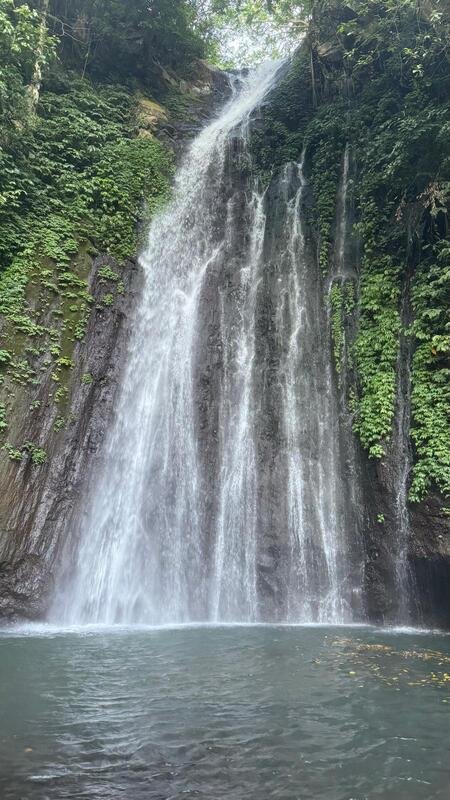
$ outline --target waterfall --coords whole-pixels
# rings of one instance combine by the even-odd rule
[[[395,618],[400,622],[410,622],[412,609],[416,606],[413,590],[413,581],[408,561],[411,531],[408,504],[408,495],[412,462],[412,454],[410,438],[411,408],[411,379],[412,337],[407,332],[412,316],[410,296],[410,277],[408,273],[404,283],[401,301],[401,325],[400,344],[397,362],[397,386],[396,409],[391,448],[393,465],[394,518],[395,532],[393,547],[394,575],[397,603]]]
[[[73,530],[66,554],[66,577],[57,590],[51,616],[72,623],[235,621],[344,622],[352,619],[351,600],[354,589],[354,556],[350,551],[356,528],[340,442],[339,402],[334,385],[323,288],[312,237],[304,215],[308,192],[304,154],[298,164],[289,163],[264,189],[253,172],[251,153],[252,118],[277,80],[280,64],[267,64],[246,76],[231,77],[232,95],[219,116],[193,141],[177,174],[172,201],[151,224],[147,246],[141,261],[145,281],[136,312],[116,415],[104,445],[100,468],[91,477],[79,523]]]
[[[341,279],[345,277],[348,264],[346,249],[347,242],[348,218],[347,212],[349,188],[350,147],[347,141],[345,147],[341,183],[338,197],[337,220],[336,249],[336,254],[334,262],[334,275]]]
[[[345,600],[344,577],[339,571],[349,562],[345,550],[343,490],[341,478],[342,467],[339,450],[339,427],[333,387],[330,350],[318,277],[308,249],[304,218],[304,206],[307,183],[304,172],[304,151],[299,164],[286,164],[281,177],[281,197],[285,219],[281,240],[283,249],[278,259],[282,266],[277,282],[276,325],[279,340],[284,343],[279,370],[281,386],[281,416],[286,448],[288,537],[289,547],[287,585],[287,618],[291,621],[341,622],[352,617]]]
[[[248,204],[250,231],[247,259],[239,274],[239,323],[235,322],[233,315],[221,307],[221,346],[224,357],[223,377],[221,382],[220,484],[220,494],[213,576],[213,615],[216,620],[224,618],[235,619],[241,617],[252,620],[257,619],[256,562],[257,520],[256,505],[256,457],[253,427],[253,375],[255,356],[255,308],[259,275],[262,265],[262,250],[265,226],[264,197],[254,189]]]

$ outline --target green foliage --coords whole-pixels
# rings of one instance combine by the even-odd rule
[[[67,399],[68,395],[68,388],[66,387],[61,387],[56,390],[56,391],[54,395],[54,399],[55,403],[59,404],[64,402]]]
[[[308,14],[313,4],[311,0],[212,0],[208,4],[210,20],[218,40],[218,50],[221,57],[220,62],[222,66],[250,66],[270,58],[279,58],[284,55],[298,42],[307,25]]]
[[[417,456],[414,466],[410,496],[412,500],[417,500],[424,496],[432,485],[438,486],[444,496],[450,496],[450,291],[450,243],[439,242],[430,255],[436,259],[434,263],[426,262],[417,268],[413,288],[413,304],[415,315],[412,331],[417,341],[412,370],[413,383],[412,398],[412,438]]]
[[[362,443],[372,457],[381,457],[384,453],[384,442],[391,434],[394,412],[396,389],[396,365],[398,353],[398,337],[400,329],[400,316],[398,308],[400,289],[398,271],[392,266],[389,257],[383,256],[376,261],[363,259],[360,293],[360,307],[359,330],[354,347],[354,357],[358,375],[359,389],[356,418],[354,426],[360,437]]]
[[[0,208],[0,227],[3,243],[0,264],[6,265],[20,252],[28,251],[30,261],[35,251],[63,265],[68,263],[72,254],[77,251],[80,237],[91,239],[99,249],[107,250],[122,260],[134,251],[136,222],[142,201],[147,198],[151,205],[161,192],[166,192],[170,173],[170,159],[164,147],[151,137],[132,139],[134,102],[132,95],[114,87],[97,88],[75,78],[67,85],[57,87],[63,93],[45,92],[40,103],[38,124],[20,139],[11,152],[3,155],[4,168],[0,176],[0,191],[17,199]],[[44,217],[46,221],[45,230],[40,223]],[[24,267],[20,265],[22,283]]]
[[[63,367],[67,368],[72,369],[74,368],[74,364],[71,359],[70,359],[66,357],[62,357],[57,359],[56,364],[59,367]]]
[[[37,379],[30,365],[34,353],[46,348],[55,361],[53,375],[54,382],[61,382],[60,368],[72,367],[74,342],[84,337],[93,300],[89,292],[87,280],[91,262],[88,252],[94,243],[96,250],[109,253],[121,262],[135,253],[137,245],[137,223],[145,202],[151,214],[162,196],[167,196],[172,169],[171,158],[164,146],[150,136],[137,139],[134,135],[135,103],[133,94],[118,87],[93,86],[90,81],[63,77],[52,78],[55,90],[42,92],[37,117],[32,127],[23,131],[21,137],[0,153],[0,164],[14,163],[14,169],[0,172],[0,191],[17,199],[0,207],[0,268],[0,313],[3,318],[5,349],[0,352],[0,364],[13,381],[23,384]],[[104,267],[99,280],[114,280],[117,293],[123,289],[114,270]],[[20,368],[14,357],[25,345],[28,354]],[[58,321],[54,328],[49,319],[49,312]],[[54,401],[62,402],[65,398],[57,394]],[[31,339],[40,346],[30,348]]]
[[[44,450],[33,443],[28,441],[23,446],[23,450],[29,453],[31,459],[32,465],[40,466],[44,464],[47,460],[47,454]]]
[[[85,189],[89,205],[94,208],[97,222],[95,239],[101,249],[112,254],[120,263],[133,253],[136,245],[136,224],[141,214],[142,202],[144,196],[151,214],[161,196],[167,196],[169,187],[168,178],[171,171],[171,163],[168,153],[156,139],[147,137],[136,139],[123,139],[106,146],[103,151],[101,163],[96,165]]]
[[[0,0],[0,147],[18,138],[24,125],[28,125],[30,113],[30,102],[27,88],[30,84],[37,64],[42,68],[54,55],[55,40],[47,35],[42,35],[40,15],[27,3],[16,0]],[[18,197],[15,193],[4,193],[0,191],[0,206],[15,202]],[[15,170],[12,162],[8,169]]]
[[[356,232],[363,244],[360,314],[360,328],[355,347],[360,390],[357,406],[356,427],[364,444],[372,455],[381,456],[392,426],[395,400],[395,373],[398,350],[400,289],[408,271],[413,271],[413,309],[416,319],[410,332],[415,350],[412,368],[412,413],[411,436],[414,447],[415,462],[410,498],[419,501],[433,485],[447,493],[449,488],[449,425],[448,364],[444,355],[447,330],[448,289],[435,286],[433,261],[429,254],[437,247],[445,247],[446,223],[445,175],[449,174],[449,85],[444,43],[450,30],[449,17],[441,15],[437,24],[432,12],[408,0],[400,8],[397,3],[369,1],[354,6],[356,16],[340,26],[346,69],[351,71],[358,99],[349,113],[360,177],[357,186],[357,198],[360,220]],[[414,252],[421,248],[423,255],[414,275]],[[438,358],[433,355],[433,337],[439,351]]]
[[[1,447],[6,453],[9,459],[14,462],[20,462],[22,459],[22,452],[8,443],[6,443]]]
[[[111,293],[107,293],[107,294],[103,296],[101,302],[103,306],[108,307],[112,306],[114,302],[114,295]]]
[[[331,331],[333,346],[333,351],[335,366],[338,375],[341,371],[344,344],[343,299],[343,294],[341,286],[335,282],[331,288],[329,297],[331,309]]]
[[[10,433],[14,436],[14,402],[19,386],[36,386],[51,379],[53,402],[64,412],[69,400],[72,368],[76,359],[75,343],[84,337],[94,300],[88,287],[93,253],[108,253],[121,264],[137,250],[137,223],[144,213],[150,216],[168,193],[173,165],[168,149],[149,134],[138,137],[138,101],[148,90],[145,85],[149,80],[157,93],[161,88],[162,63],[185,68],[190,58],[203,55],[203,44],[193,26],[195,11],[186,0],[155,0],[150,10],[146,0],[99,2],[95,0],[48,1],[0,0],[0,301],[2,396],[0,411],[0,435],[4,438],[8,418]],[[11,460],[20,461],[25,449],[34,465],[44,464],[46,452],[28,441],[22,449],[6,442],[3,449]],[[103,307],[125,291],[119,273],[106,266],[99,271],[99,281],[112,283],[114,288],[103,299]],[[61,431],[65,418],[60,414],[53,427]],[[30,412],[38,407],[37,401],[30,406]]]
[[[6,430],[8,426],[7,422],[6,413],[6,408],[4,404],[0,402],[0,432]]]
[[[346,315],[349,316],[355,311],[356,305],[356,301],[355,286],[353,280],[347,280],[344,286],[344,295],[343,300],[345,312]]]
[[[154,70],[159,75],[158,65],[162,64],[176,68],[185,67],[195,58],[202,58],[205,53],[205,44],[201,36],[201,27],[196,4],[187,0],[154,0],[150,3],[146,0],[76,0],[50,0],[49,23],[53,34],[58,36],[62,60],[84,74],[89,74],[97,80],[119,80],[125,84],[134,79],[144,82],[151,78]]]
[[[318,229],[319,233],[319,262],[323,275],[328,272],[331,254],[333,234],[332,230],[336,212],[336,200],[342,161],[346,138],[346,129],[342,122],[345,113],[344,104],[338,103],[326,103],[321,107],[308,127],[305,136],[305,146],[312,162],[311,181],[315,193]]]
[[[413,308],[416,318],[411,332],[417,342],[412,367],[412,418],[411,435],[416,454],[410,498],[418,501],[434,485],[448,494],[450,446],[448,377],[448,284],[441,266],[437,286],[428,252],[447,230],[443,218],[446,212],[445,188],[448,184],[439,177],[449,174],[448,134],[450,129],[448,105],[449,80],[445,60],[445,41],[450,30],[448,14],[432,12],[408,0],[401,7],[392,0],[353,3],[354,16],[340,23],[336,43],[341,49],[343,71],[352,78],[353,94],[348,100],[346,118],[341,124],[346,130],[358,168],[356,198],[359,220],[354,232],[363,245],[359,307],[359,329],[353,352],[357,371],[358,391],[354,407],[356,431],[372,456],[381,457],[391,431],[395,407],[398,340],[401,328],[399,304],[402,282],[405,278],[405,265],[412,260],[411,241],[420,242],[424,249],[423,261],[413,279]],[[326,81],[333,84],[335,94],[339,89],[339,70],[328,69]],[[331,184],[327,193],[331,204]],[[338,100],[333,103],[338,115]]]
[[[105,282],[110,281],[115,282],[119,281],[119,274],[113,270],[108,266],[104,266],[100,268],[98,274],[101,282]]]
[[[252,129],[250,145],[252,157],[252,167],[266,184],[272,174],[288,161],[298,161],[302,151],[305,127],[309,124],[312,111],[311,92],[307,60],[307,53],[301,48],[293,57],[289,67],[270,97],[270,101],[263,110],[259,124]]]
[[[410,0],[349,0],[345,8],[336,0],[314,2],[307,38],[264,110],[252,143],[254,164],[265,181],[288,160],[297,160],[305,152],[305,167],[313,198],[311,222],[317,233],[317,248],[322,275],[329,273],[336,220],[336,202],[344,148],[348,142],[357,179],[353,188],[357,223],[353,232],[362,252],[358,297],[350,283],[343,293],[335,285],[330,292],[331,331],[336,369],[342,369],[343,350],[351,370],[348,400],[360,440],[372,457],[383,457],[392,429],[395,410],[399,337],[402,332],[401,307],[402,288],[411,281],[414,322],[407,334],[413,337],[411,433],[415,460],[410,498],[419,501],[433,486],[448,494],[450,489],[449,275],[448,207],[450,182],[450,136],[448,48],[450,21],[449,6],[439,1],[429,5]],[[351,314],[357,322],[356,341],[348,348],[346,319]]]

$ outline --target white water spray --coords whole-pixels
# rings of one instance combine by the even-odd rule
[[[68,623],[130,623],[163,624],[208,621],[255,622],[265,618],[263,576],[272,547],[262,537],[269,501],[261,487],[264,470],[271,482],[270,470],[262,455],[264,399],[273,386],[281,386],[281,402],[276,414],[284,443],[279,453],[266,435],[265,444],[281,460],[284,480],[271,483],[285,526],[283,577],[276,590],[284,597],[278,617],[289,622],[343,622],[352,618],[346,597],[348,557],[342,510],[345,496],[340,473],[337,423],[332,388],[331,363],[320,284],[311,248],[306,247],[302,218],[303,194],[306,184],[302,163],[286,167],[281,177],[280,213],[285,217],[278,256],[284,268],[274,291],[266,286],[267,193],[252,175],[250,144],[252,115],[276,82],[279,65],[271,63],[245,78],[232,78],[232,96],[221,114],[193,142],[176,177],[173,201],[151,224],[147,248],[142,258],[144,285],[136,314],[116,417],[105,443],[101,470],[92,479],[79,529],[74,532],[78,544],[72,580],[58,591],[52,616]],[[260,325],[270,298],[276,308],[264,323],[286,343],[283,354],[269,368],[261,353]]]

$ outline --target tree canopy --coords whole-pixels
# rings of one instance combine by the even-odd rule
[[[49,29],[59,40],[65,62],[94,76],[127,77],[135,76],[142,80],[153,62],[161,63],[175,67],[183,66],[194,58],[205,54],[205,46],[196,5],[189,0],[109,0],[50,0],[47,13]],[[42,6],[40,0],[35,0],[32,4],[38,11]]]

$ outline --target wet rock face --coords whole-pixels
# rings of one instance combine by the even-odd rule
[[[443,501],[438,495],[431,495],[427,500],[411,509],[411,525],[413,533],[409,553],[409,566],[413,588],[419,601],[413,607],[415,621],[426,626],[437,626],[450,630],[450,519],[442,511]]]
[[[88,464],[92,465],[112,416],[121,369],[126,356],[127,326],[140,280],[139,270],[135,263],[127,262],[122,273],[125,291],[110,308],[99,304],[92,312],[84,341],[77,346],[76,361],[69,392],[70,420],[65,430],[55,433],[54,425],[60,411],[49,399],[51,375],[47,376],[39,388],[39,412],[31,416],[29,412],[30,402],[37,400],[27,387],[19,397],[12,422],[18,440],[35,442],[46,454],[46,462],[40,465],[33,464],[31,454],[23,452],[20,465],[3,457],[0,469],[0,616],[10,619],[23,618],[36,619],[45,612],[52,583],[53,568],[64,535],[70,528],[73,512],[81,513],[78,504],[83,488]],[[90,290],[97,301],[104,290],[98,274],[102,267],[118,268],[113,260],[105,256],[93,261],[90,279]]]
[[[53,584],[51,573],[44,559],[36,555],[27,555],[16,561],[0,563],[0,617],[14,623],[24,618],[33,620],[41,618],[45,614]]]
[[[389,453],[387,458],[377,464],[366,461],[363,467],[366,471],[365,494],[368,512],[368,520],[364,535],[365,547],[365,591],[368,618],[374,622],[389,624],[407,624],[450,629],[450,519],[441,511],[444,503],[440,496],[432,494],[424,501],[418,504],[408,504],[409,526],[405,563],[405,583],[403,590],[407,598],[406,608],[400,612],[402,602],[395,576],[396,545],[398,534],[397,500],[395,492],[395,463]]]
[[[173,150],[178,161],[182,158],[188,143],[220,108],[228,97],[231,91],[228,76],[222,71],[216,69],[202,60],[197,60],[192,66],[192,72],[193,76],[191,81],[179,80],[176,76],[161,67],[161,90],[164,98],[168,88],[174,90],[183,100],[183,105],[171,113],[169,121],[162,108],[156,115],[158,117],[150,127],[153,133]]]

